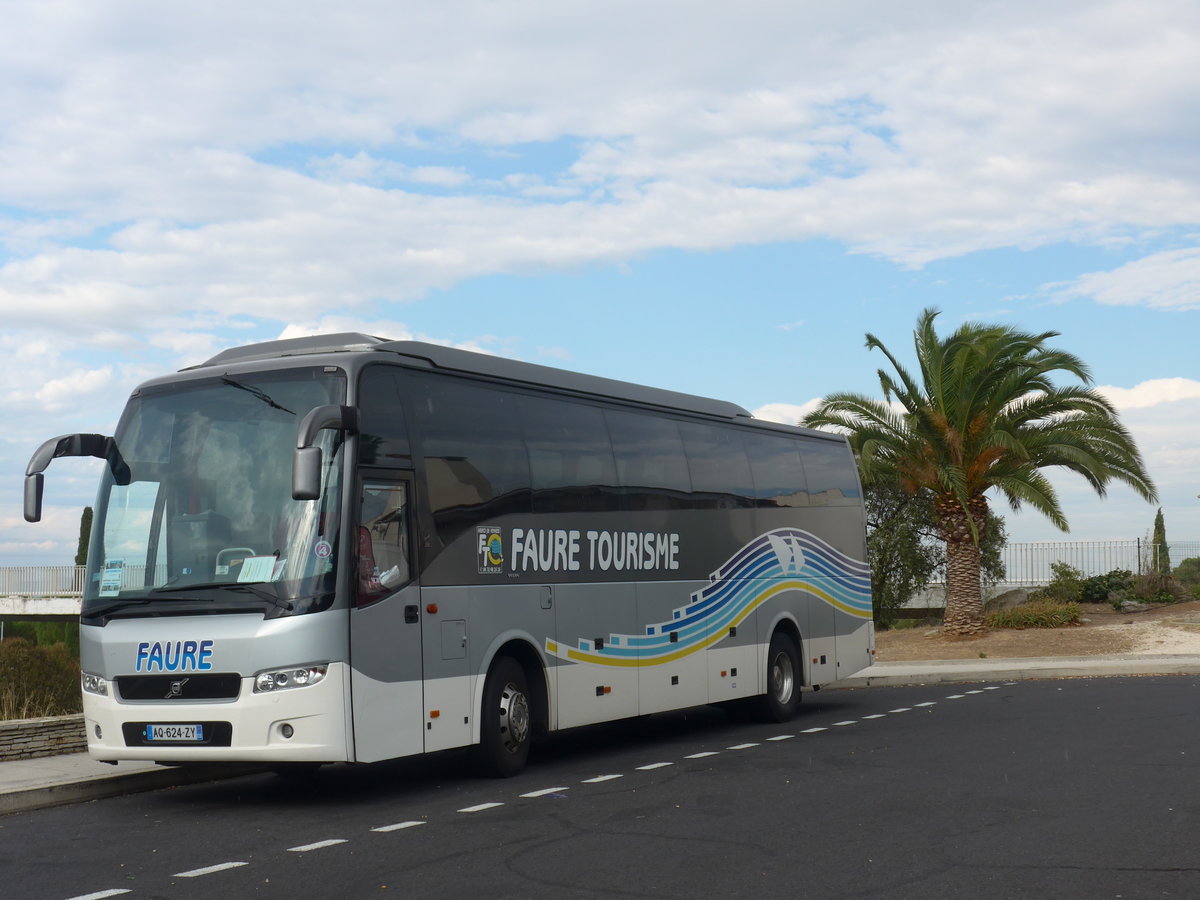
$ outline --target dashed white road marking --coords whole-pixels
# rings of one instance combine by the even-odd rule
[[[290,848],[286,851],[300,853],[329,847],[349,842],[346,839],[331,839]]]
[[[458,812],[468,814],[487,810],[503,806],[503,802],[488,802],[464,808],[458,810]]]
[[[174,874],[175,878],[194,878],[249,865],[243,861],[230,861]],[[69,900],[103,900],[132,893],[132,889],[110,889],[69,898]],[[302,853],[347,843],[348,839],[331,839],[289,848],[287,852]],[[371,828],[372,832],[384,833],[407,829],[427,824],[425,820],[412,820]],[[910,707],[900,707],[885,713],[865,715],[861,720],[873,720],[883,718],[888,714],[896,714],[937,705],[937,701],[926,701]],[[562,786],[542,789],[521,794],[520,797],[533,799],[567,791],[569,787]],[[842,727],[857,724],[858,720],[847,720],[826,725],[802,730],[800,734],[813,734],[826,731],[831,727]],[[457,810],[461,813],[475,813],[504,806],[504,802],[487,802]],[[979,689],[968,690],[963,694],[948,695],[945,699],[963,699],[967,696],[1000,689],[1001,685],[989,685]],[[614,773],[597,776],[581,781],[585,784],[597,784],[622,778],[623,774]],[[663,761],[635,767],[637,771],[648,771],[671,766],[673,762]],[[702,751],[683,757],[687,759],[698,759],[719,755],[719,751]],[[730,746],[726,750],[742,750],[760,746],[758,742],[747,742]],[[793,739],[796,735],[782,734],[763,739],[774,742]],[[1014,686],[1017,682],[1008,682],[1002,686]]]
[[[412,820],[378,827],[370,829],[374,832],[386,833],[418,826],[426,824],[426,821],[418,821]]]
[[[552,794],[569,790],[569,787],[554,787],[521,794],[520,797],[529,799],[538,798]]]
[[[185,872],[177,873],[172,877],[183,878],[194,878],[248,865],[248,862],[238,861],[231,861],[192,870]]]

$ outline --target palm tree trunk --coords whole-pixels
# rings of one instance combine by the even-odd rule
[[[982,601],[980,581],[980,550],[973,540],[961,541],[950,541],[946,542],[947,560],[947,601],[943,629],[946,633],[965,635],[978,634],[984,630]]]
[[[981,589],[981,554],[977,538],[981,538],[986,524],[987,502],[981,497],[972,498],[968,505],[975,523],[975,534],[972,533],[967,514],[954,497],[940,497],[936,503],[942,535],[946,545],[947,567],[946,578],[947,600],[943,631],[950,634],[963,635],[980,634],[984,629],[984,620]]]

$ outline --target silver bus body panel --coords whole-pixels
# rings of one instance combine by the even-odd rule
[[[257,613],[113,619],[103,627],[81,625],[81,668],[110,681],[107,697],[84,692],[84,710],[90,755],[101,760],[136,759],[170,762],[202,759],[260,761],[328,761],[352,759],[346,620],[344,614],[328,612],[265,620]],[[143,700],[123,699],[114,679],[124,676],[155,676],[178,682],[209,673],[235,674],[241,681],[236,697],[202,701],[164,696]],[[121,729],[129,722],[164,723],[229,722],[233,737],[229,746],[128,746]],[[327,665],[327,675],[317,684],[265,693],[254,692],[254,677],[258,672],[314,664]],[[293,737],[285,739],[279,729],[285,722],[293,727]]]

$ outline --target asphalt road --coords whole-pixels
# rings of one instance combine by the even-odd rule
[[[377,897],[780,897],[1013,898],[1193,897],[1200,893],[1200,804],[1196,793],[1200,746],[1200,679],[1193,676],[864,689],[807,695],[800,718],[786,726],[736,722],[714,708],[577,731],[553,738],[523,775],[506,781],[481,780],[466,774],[461,753],[359,768],[339,767],[298,783],[263,774],[0,818],[0,898]]]

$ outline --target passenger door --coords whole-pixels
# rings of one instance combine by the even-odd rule
[[[356,761],[368,762],[424,752],[421,599],[419,585],[415,582],[411,535],[412,480],[405,474],[378,470],[362,470],[358,480],[358,514],[352,560],[356,568],[354,607],[351,611],[351,681]]]

